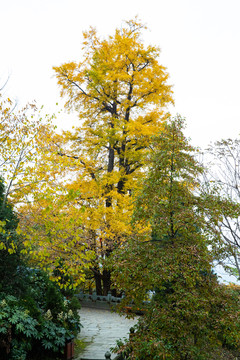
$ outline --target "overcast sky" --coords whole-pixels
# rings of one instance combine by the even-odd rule
[[[55,103],[59,101],[59,92],[52,67],[68,61],[80,60],[81,53],[82,31],[88,29],[90,25],[95,26],[101,36],[106,36],[114,32],[115,28],[121,26],[122,20],[128,20],[137,15],[150,29],[144,33],[145,42],[161,47],[160,62],[167,67],[170,75],[169,82],[174,85],[175,111],[187,118],[187,135],[191,137],[193,145],[205,147],[209,142],[222,138],[239,136],[240,130],[240,0],[123,0],[119,1],[109,0],[94,0],[90,1],[72,0],[0,0],[0,28],[1,40],[0,77],[2,84],[9,74],[10,76],[6,92],[23,104],[28,101],[37,100],[39,106],[43,104],[51,111],[55,111]],[[68,126],[71,117],[59,117],[59,124]]]

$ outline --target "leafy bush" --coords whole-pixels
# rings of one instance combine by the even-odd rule
[[[64,300],[59,292],[60,306],[58,310],[56,304],[49,307],[51,298],[47,299],[46,296],[41,295],[39,302],[33,297],[21,298],[19,299],[11,295],[1,294],[0,299],[0,347],[6,353],[5,359],[18,360],[33,359],[36,352],[46,352],[51,355],[60,353],[64,347],[67,338],[72,338],[80,329],[80,318],[76,309],[76,305],[74,300]],[[56,294],[58,290],[54,284],[51,284],[51,292],[54,287]],[[35,288],[35,295],[39,292]],[[48,279],[44,275],[42,279]]]
[[[66,340],[73,337],[80,329],[80,318],[77,311],[79,307],[79,302],[75,299],[68,300],[63,295],[58,285],[50,280],[48,275],[43,271],[32,269],[28,267],[26,252],[22,253],[23,247],[23,240],[17,233],[16,229],[18,224],[18,220],[11,207],[7,202],[4,202],[4,191],[3,182],[0,177],[0,287],[0,348],[1,360],[32,360],[36,358],[36,354],[54,356],[54,360],[63,350]]]

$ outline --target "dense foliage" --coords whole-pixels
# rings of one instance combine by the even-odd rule
[[[29,268],[27,264],[27,258],[22,255],[21,251],[23,247],[21,239],[16,230],[18,222],[17,218],[8,202],[4,201],[4,189],[2,179],[0,185],[0,219],[2,226],[0,236],[1,240],[0,261],[0,269],[1,273],[0,282],[0,339],[1,359],[14,360],[36,359],[38,354],[54,355],[55,356],[60,355],[64,348],[66,340],[77,334],[80,329],[80,320],[77,311],[79,307],[78,300],[73,297],[71,300],[67,300],[62,294],[58,286],[50,280],[48,275],[42,271]]]
[[[210,359],[212,350],[216,359],[216,352],[221,353],[223,348],[232,349],[240,349],[239,337],[240,323],[238,319],[239,315],[239,299],[238,294],[227,291],[224,286],[218,284],[216,276],[212,273],[213,257],[209,249],[219,238],[215,228],[210,225],[205,215],[205,211],[211,212],[211,204],[207,202],[200,190],[198,175],[203,171],[194,158],[192,148],[183,134],[183,119],[177,118],[166,123],[164,129],[156,139],[153,164],[140,196],[136,199],[135,223],[142,223],[142,228],[147,230],[141,235],[131,240],[127,245],[116,252],[114,273],[117,284],[125,291],[126,295],[122,307],[132,302],[132,310],[144,307],[143,302],[149,290],[154,292],[153,300],[146,305],[145,314],[138,325],[136,333],[127,347],[129,359],[142,360],[148,358],[159,360],[167,359],[172,360],[197,360]]]
[[[111,252],[129,237],[132,230],[129,220],[132,214],[131,194],[136,188],[138,184],[136,180],[143,175],[146,168],[146,160],[152,139],[152,135],[160,130],[162,122],[166,117],[166,107],[173,102],[171,86],[168,85],[168,74],[165,67],[159,63],[160,50],[154,46],[145,46],[141,38],[141,34],[144,27],[138,20],[134,19],[125,23],[121,29],[116,29],[113,35],[101,40],[93,28],[84,33],[83,56],[80,62],[70,62],[54,68],[61,89],[61,93],[67,100],[66,107],[77,111],[81,121],[74,131],[69,131],[65,133],[58,147],[59,161],[63,161],[68,168],[74,171],[73,180],[67,187],[72,196],[71,203],[85,210],[80,213],[82,221],[82,237],[94,253],[95,258],[91,266],[92,276],[94,276],[98,294],[107,293],[111,287],[110,273],[105,267],[105,260]]]
[[[74,286],[85,281],[87,276],[94,282],[98,294],[105,294],[113,288],[126,293],[119,310],[130,306],[134,312],[141,310],[144,314],[129,342],[118,344],[128,359],[143,360],[178,360],[233,359],[240,356],[240,291],[237,287],[220,285],[212,269],[215,260],[224,261],[228,256],[235,264],[239,275],[239,166],[239,140],[222,141],[211,149],[220,167],[216,176],[202,188],[200,178],[204,170],[195,159],[195,151],[183,134],[184,122],[179,116],[171,120],[166,107],[174,102],[166,68],[159,63],[160,50],[152,45],[145,46],[141,38],[143,26],[136,18],[115,31],[114,35],[102,40],[93,28],[84,33],[83,61],[66,63],[54,68],[68,110],[74,109],[79,113],[80,126],[58,134],[48,117],[42,118],[35,105],[28,105],[17,113],[10,99],[0,101],[0,174],[6,176],[6,191],[0,178],[0,352],[2,360],[38,360],[44,355],[56,358],[61,355],[65,342],[79,331],[78,301],[72,295]],[[21,216],[17,217],[7,199],[12,201]],[[50,281],[49,274],[57,280],[57,284]]]

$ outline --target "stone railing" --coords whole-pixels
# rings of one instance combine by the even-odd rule
[[[112,296],[110,291],[106,296],[97,295],[95,291],[91,294],[87,294],[82,291],[79,292],[79,293],[75,295],[79,300],[83,306],[95,308],[112,310],[113,309],[124,299],[124,293],[122,297],[118,297]],[[142,306],[140,309],[136,309],[132,310],[133,306],[133,303],[129,303],[129,305],[124,306],[124,308],[127,313],[130,312],[134,311],[134,313],[138,315],[142,315],[144,311],[145,306],[149,304],[149,301],[142,301]]]
[[[81,291],[75,296],[81,301],[87,301],[98,302],[96,301],[111,303],[120,303],[124,296],[124,294],[121,298],[119,297],[112,296],[110,291],[106,296],[103,296],[97,295],[95,291],[91,294],[86,294]]]

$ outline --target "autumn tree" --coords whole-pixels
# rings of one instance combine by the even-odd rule
[[[8,198],[15,204],[20,201],[24,201],[25,195],[29,193],[32,186],[37,187],[37,178],[33,182],[29,182],[28,174],[30,174],[33,170],[37,155],[37,138],[42,136],[42,132],[50,131],[52,118],[48,116],[43,116],[35,104],[28,104],[24,107],[19,109],[10,98],[4,98],[0,93],[0,174],[3,178],[4,176],[5,186],[4,202]]]
[[[205,207],[210,208],[200,190],[199,176],[203,170],[194,158],[194,151],[183,134],[183,120],[179,117],[165,123],[164,128],[155,139],[154,153],[150,170],[135,204],[134,225],[141,224],[141,228],[146,230],[142,234],[134,237],[116,251],[112,260],[114,264],[114,271],[113,276],[118,286],[125,291],[125,298],[121,304],[121,308],[131,303],[133,311],[137,309],[144,309],[143,300],[147,298],[148,291],[154,291],[154,297],[147,307],[145,314],[140,321],[136,333],[131,339],[130,343],[121,348],[127,353],[129,359],[136,359],[141,360],[146,358],[183,360],[188,359],[216,359],[216,354],[221,355],[221,346],[235,347],[239,348],[238,336],[239,332],[239,324],[237,317],[238,297],[225,292],[224,288],[218,285],[216,277],[212,271],[213,257],[209,250],[212,244],[218,239],[215,227],[210,225],[205,216]],[[236,323],[231,321],[231,315],[235,319]]]
[[[4,179],[5,190],[3,194],[1,209],[5,209],[5,204],[10,203],[18,214],[19,220],[19,231],[23,233],[24,243],[22,250],[31,256],[31,265],[35,267],[41,267],[53,273],[54,268],[58,267],[60,262],[65,264],[61,267],[62,274],[65,279],[67,270],[69,274],[68,279],[71,280],[72,276],[76,276],[79,282],[83,280],[83,273],[91,256],[84,252],[86,248],[79,240],[78,236],[80,216],[69,209],[66,213],[66,200],[63,207],[62,195],[67,193],[63,186],[64,180],[64,164],[55,162],[53,144],[55,145],[58,138],[53,122],[54,116],[44,115],[44,109],[40,109],[34,104],[28,104],[23,108],[16,107],[11,99],[0,96],[0,174]],[[61,181],[57,178],[56,174],[61,174]],[[0,247],[6,248],[4,244],[0,242]],[[68,257],[68,264],[64,261]],[[68,167],[68,176],[71,173]],[[15,252],[14,248],[10,251]]]
[[[167,84],[168,76],[166,68],[159,63],[159,49],[150,45],[146,47],[141,39],[141,32],[144,26],[135,19],[125,23],[124,27],[115,31],[114,35],[102,40],[97,35],[96,30],[92,28],[84,34],[84,42],[83,46],[84,54],[81,62],[66,63],[58,67],[54,67],[61,90],[61,95],[67,99],[66,106],[69,110],[75,109],[79,113],[80,126],[73,131],[65,132],[62,142],[57,144],[56,151],[61,158],[69,161],[70,167],[75,169],[75,175],[68,188],[77,203],[78,208],[85,208],[81,215],[83,223],[82,230],[91,250],[95,250],[96,260],[92,267],[98,293],[107,293],[110,288],[110,274],[104,265],[104,259],[123,241],[131,234],[130,218],[132,214],[131,195],[138,187],[136,179],[145,175],[146,161],[152,142],[152,136],[159,131],[166,116],[166,105],[173,103],[171,87]]]
[[[55,130],[53,126],[43,126],[34,138],[32,155],[20,167],[24,173],[22,177],[17,176],[14,183],[18,186],[13,187],[14,193],[10,194],[17,206],[19,218],[19,230],[24,237],[24,244],[27,252],[31,258],[31,266],[36,267],[40,267],[49,272],[58,283],[62,286],[71,287],[83,282],[85,278],[84,271],[89,268],[89,261],[93,258],[91,250],[87,249],[86,239],[82,235],[82,228],[83,224],[81,214],[85,211],[82,206],[80,210],[75,197],[75,192],[68,188],[68,184],[75,175],[73,161],[69,165],[69,159],[60,157],[56,150],[57,145],[62,137]],[[59,161],[60,158],[64,161]]]

